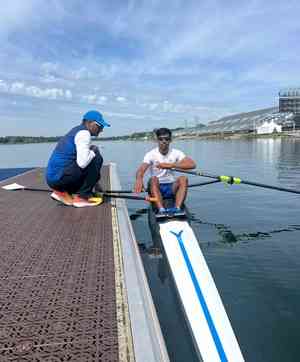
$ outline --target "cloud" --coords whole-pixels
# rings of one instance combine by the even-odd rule
[[[297,0],[275,3],[270,0],[229,1],[211,0],[198,1],[170,0],[87,1],[75,0],[71,3],[61,0],[14,0],[3,6],[0,27],[1,50],[0,59],[0,89],[4,107],[9,98],[3,95],[31,98],[42,114],[41,100],[49,101],[53,112],[63,107],[73,114],[92,105],[108,112],[130,132],[135,130],[136,122],[128,122],[128,115],[133,115],[141,120],[139,127],[148,127],[148,119],[153,122],[199,118],[205,120],[232,112],[246,111],[273,105],[279,88],[286,86],[296,86],[298,70],[297,57],[300,49],[298,38],[300,27],[298,18],[300,4]],[[127,119],[126,125],[121,119]]]
[[[13,93],[20,93],[24,92],[25,88],[25,87],[24,83],[20,82],[14,82],[14,84],[13,82],[9,88],[8,86],[8,90]]]
[[[31,85],[27,85],[23,82],[17,81],[10,84],[2,80],[0,82],[0,92],[8,93],[12,94],[25,95],[33,97],[51,99],[59,99],[59,98],[68,100],[72,100],[72,93],[70,90],[66,90],[57,88],[45,88],[43,89],[37,86]]]
[[[0,92],[2,92],[7,93],[9,90],[9,88],[7,84],[2,80],[0,80]]]
[[[72,98],[72,92],[69,90],[65,90],[65,97],[67,100],[71,100]]]
[[[120,103],[125,103],[127,101],[125,97],[119,96],[117,98],[116,96],[116,101]]]
[[[93,104],[104,105],[107,101],[107,97],[105,96],[99,96],[95,94],[91,95],[83,95],[81,98],[83,102],[88,102],[86,103]]]

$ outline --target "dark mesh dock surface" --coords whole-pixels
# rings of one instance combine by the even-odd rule
[[[100,206],[79,209],[62,206],[50,199],[50,194],[43,192],[19,191],[6,191],[0,188],[0,361],[44,361],[81,361],[118,361],[118,332],[117,327],[114,264],[112,233],[111,208],[109,202]],[[0,182],[0,186],[5,184],[14,182],[33,187],[45,187],[42,170],[34,170],[24,175]],[[108,168],[104,169],[103,184],[108,187]]]

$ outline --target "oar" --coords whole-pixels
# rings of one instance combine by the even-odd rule
[[[99,194],[103,195],[107,197],[116,198],[130,199],[135,200],[141,200],[149,202],[155,202],[158,200],[154,197],[147,196],[145,197],[130,195],[117,194],[105,193],[101,193]]]
[[[261,183],[244,180],[238,177],[228,176],[223,175],[219,176],[204,172],[200,171],[191,171],[174,168],[171,170],[178,172],[184,173],[192,175],[201,176],[215,179],[222,182],[230,184],[244,184],[270,189],[287,192],[291,193],[300,194],[300,191],[298,190],[287,188],[280,187],[272,185],[269,185]]]
[[[101,192],[110,193],[115,193],[124,194],[122,193],[127,194],[134,193],[134,191],[132,190],[106,190],[104,191],[97,191],[101,193]]]
[[[111,191],[107,192],[105,191],[98,194],[108,197],[116,198],[120,198],[136,200],[140,200],[150,202],[155,202],[157,198],[147,196],[145,197],[139,196],[127,195],[119,194],[119,191]],[[49,189],[28,187],[15,183],[7,185],[1,187],[8,191],[12,191],[23,190],[27,191],[46,192],[51,192],[53,191]],[[124,189],[123,192],[125,192]]]
[[[189,184],[188,187],[189,188],[195,187],[202,186],[210,184],[212,184],[217,183],[222,181],[220,180],[212,180],[214,181],[210,181],[199,183]]]
[[[19,190],[36,191],[46,192],[50,192],[52,190],[47,189],[37,188],[33,188],[25,186],[15,183],[7,185],[1,187],[4,188],[2,189],[13,191]],[[107,190],[103,191],[100,191],[100,193],[122,193],[133,193],[133,190]]]
[[[36,188],[27,187],[16,183],[12,183],[14,184],[10,184],[3,186],[2,185],[2,189],[9,191],[15,191],[22,190],[33,191],[50,192],[52,191],[48,189]]]

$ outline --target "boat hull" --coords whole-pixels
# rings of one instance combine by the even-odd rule
[[[212,276],[207,265],[199,244],[189,222],[189,215],[188,211],[185,218],[166,218],[162,220],[157,219],[154,208],[150,208],[148,213],[150,227],[154,244],[161,248],[170,268],[171,273],[194,344],[200,360],[205,361],[236,361],[234,362],[244,361],[241,351],[217,289]]]

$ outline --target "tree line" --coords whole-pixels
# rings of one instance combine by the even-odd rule
[[[3,144],[14,144],[21,143],[19,144],[32,143],[39,143],[56,142],[61,138],[59,137],[52,137],[36,136],[38,137],[30,136],[7,136],[3,137],[0,137],[0,143]]]
[[[57,142],[62,136],[47,137],[43,136],[5,136],[0,138],[0,144],[17,144],[40,143],[44,143]],[[107,141],[130,140],[150,140],[155,138],[153,131],[149,131],[145,132],[135,132],[129,135],[117,136],[105,137],[101,137],[100,140]],[[174,131],[184,129],[179,127],[171,130]]]

